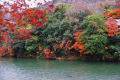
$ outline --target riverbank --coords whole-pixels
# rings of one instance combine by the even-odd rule
[[[103,58],[102,57],[98,57],[98,56],[63,56],[63,57],[53,57],[53,58],[47,58],[45,56],[36,56],[34,55],[34,56],[31,55],[31,56],[17,56],[17,57],[9,57],[8,55],[7,57],[5,56],[5,57],[3,57],[3,58],[18,58],[19,59],[19,58],[21,59],[22,58],[22,59],[25,59],[26,58],[26,59],[41,59],[41,60],[58,60],[58,61],[86,61],[86,62],[120,62],[120,58],[119,59],[116,59],[116,58],[104,58],[104,57]],[[2,58],[2,57],[1,57]]]

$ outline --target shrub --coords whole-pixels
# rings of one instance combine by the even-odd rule
[[[107,44],[108,40],[107,35],[106,33],[107,29],[104,24],[105,20],[101,15],[93,14],[95,15],[87,16],[83,22],[80,26],[79,28],[84,29],[84,30],[81,36],[84,41],[85,39],[85,49],[91,52],[90,53],[90,54],[95,55],[100,55],[105,53],[107,51],[104,49]]]

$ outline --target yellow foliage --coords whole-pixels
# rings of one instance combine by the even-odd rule
[[[38,37],[36,36],[32,36],[32,39],[37,40],[38,40]]]
[[[27,24],[26,29],[28,30],[32,29],[32,25],[31,24]]]

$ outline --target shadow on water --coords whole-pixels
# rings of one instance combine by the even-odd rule
[[[10,58],[0,58],[0,80],[120,80],[120,64],[115,63],[111,63],[95,62],[90,62],[72,61],[60,61],[54,60],[52,61],[48,60],[30,59],[11,58]]]

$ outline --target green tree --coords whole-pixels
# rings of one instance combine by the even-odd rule
[[[85,29],[84,30],[81,36],[84,41],[86,41],[85,45],[85,49],[90,51],[90,54],[95,55],[102,55],[107,51],[103,48],[105,48],[106,45],[107,47],[108,40],[106,32],[107,29],[104,24],[105,20],[101,15],[94,14],[94,15],[87,16],[83,22],[80,26],[79,28],[81,29]]]

